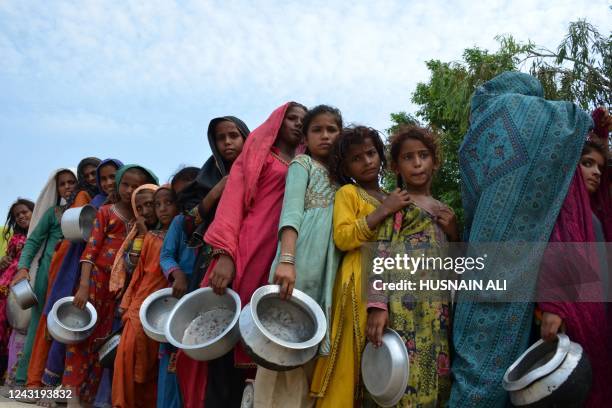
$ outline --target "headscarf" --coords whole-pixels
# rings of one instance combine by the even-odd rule
[[[96,169],[96,184],[99,192],[92,200],[90,204],[97,208],[101,207],[105,203],[108,198],[101,185],[101,169],[109,164],[113,164],[117,170],[123,166],[123,164],[120,160],[116,159],[109,159],[104,160],[100,162]]]
[[[134,224],[125,239],[120,248],[116,254],[110,276],[109,285],[109,290],[112,292],[118,292],[123,289],[126,281],[127,273],[127,267],[124,255],[128,247],[137,235],[137,226]],[[137,215],[136,202],[136,197],[139,192],[145,190],[151,190],[154,192],[158,190],[159,186],[152,184],[144,184],[135,189],[131,197],[131,203],[134,214]]]
[[[126,164],[119,168],[116,174],[115,183],[116,181],[116,190],[118,193],[119,189],[120,183],[123,177],[126,172],[132,169],[138,169],[142,170],[146,174],[147,174],[149,178],[148,183],[158,185],[159,181],[156,175],[150,170],[142,166],[135,164]]]
[[[86,191],[90,198],[96,197],[99,191],[97,185],[93,186],[85,180],[85,167],[90,166],[96,167],[100,164],[100,159],[93,157],[89,157],[80,161],[77,167],[77,185],[75,189],[71,195],[68,199],[64,207],[66,209],[71,207],[76,197],[80,191]]]
[[[249,135],[250,131],[246,124],[238,118],[233,116],[224,116],[212,119],[209,123],[207,135],[209,145],[213,155],[204,163],[195,180],[185,187],[177,197],[177,206],[182,211],[187,211],[197,206],[213,187],[225,176],[229,173],[229,168],[230,164],[224,161],[217,147],[215,137],[215,130],[218,123],[225,121],[233,122],[244,139]]]

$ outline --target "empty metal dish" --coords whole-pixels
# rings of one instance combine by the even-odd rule
[[[38,304],[38,299],[31,286],[27,279],[22,279],[14,285],[9,288],[14,295],[16,301],[20,307],[24,310],[31,308],[33,306]]]
[[[238,319],[240,315],[241,302],[237,293],[228,288],[225,294],[220,296],[214,293],[211,287],[198,289],[182,297],[171,311],[166,323],[164,331],[167,341],[174,346],[182,350],[193,359],[201,361],[209,361],[220,357],[232,350],[239,339]],[[227,326],[218,335],[199,344],[184,344],[183,341],[186,330],[194,320],[203,314],[217,309],[225,309],[231,311],[233,317]]]
[[[257,289],[251,297],[251,301],[242,311],[239,322],[240,332],[246,351],[254,360],[258,364],[269,369],[279,371],[289,370],[303,365],[316,356],[319,344],[323,339],[327,329],[326,318],[320,306],[304,292],[294,289],[291,297],[287,300],[280,299],[280,287],[276,285],[268,285]]]
[[[73,296],[58,299],[53,306],[47,317],[47,328],[51,336],[57,341],[64,344],[76,344],[86,339],[90,336],[97,321],[97,313],[93,305],[87,301],[85,309],[80,309],[73,304]]]
[[[92,230],[97,210],[90,204],[83,206],[69,209],[64,212],[61,219],[61,227],[64,238],[74,242],[82,242],[88,240]]]
[[[580,344],[571,341],[567,335],[559,333],[555,342],[538,341],[525,351],[507,370],[503,379],[503,388],[509,392],[511,401],[514,406],[526,407],[547,406],[581,407],[588,396],[592,381],[591,365]]]
[[[153,293],[146,298],[142,304],[139,311],[139,316],[143,329],[147,336],[156,341],[162,343],[167,343],[164,328],[170,313],[179,300],[172,296],[172,288],[164,288]]]
[[[376,348],[373,344],[368,342],[362,356],[361,366],[363,382],[366,388],[376,403],[383,407],[390,407],[395,405],[400,401],[404,394],[408,384],[409,368],[409,360],[407,350],[403,340],[399,334],[392,329],[386,328],[383,334],[382,343],[380,347]]]

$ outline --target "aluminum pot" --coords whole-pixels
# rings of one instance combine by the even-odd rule
[[[280,300],[280,287],[276,285],[267,285],[256,290],[251,298],[251,302],[245,307],[240,316],[239,324],[241,337],[246,351],[257,364],[269,369],[279,371],[291,370],[303,365],[315,357],[320,343],[324,338],[327,328],[326,318],[320,306],[304,292],[294,289],[291,297],[287,300]]]
[[[102,367],[107,368],[113,368],[117,350],[120,342],[121,337],[122,327],[113,332],[106,339],[98,349],[98,359]]]
[[[162,343],[167,343],[164,329],[167,320],[174,306],[178,303],[179,299],[172,296],[172,288],[164,288],[153,293],[146,298],[139,309],[139,317],[144,331],[147,336],[156,341]]]
[[[69,209],[64,212],[61,219],[61,227],[64,238],[74,242],[82,242],[88,240],[92,230],[97,210],[90,204],[83,206]]]
[[[364,384],[366,388],[376,403],[382,407],[391,407],[396,405],[404,395],[408,383],[409,373],[409,359],[407,350],[404,341],[398,333],[391,329],[386,328],[383,334],[382,345],[377,348],[369,341],[364,350],[361,363],[362,376]]]
[[[38,304],[38,299],[31,286],[27,279],[22,279],[14,285],[9,288],[13,294],[18,305],[24,310],[31,308],[33,306]]]
[[[509,392],[511,401],[514,406],[527,407],[547,407],[552,406],[575,407],[581,407],[588,396],[592,381],[591,365],[580,344],[571,341],[567,335],[559,333],[555,342],[547,342],[540,340],[527,349],[507,370],[503,379],[503,388]]]
[[[238,320],[240,315],[241,305],[240,299],[237,293],[228,288],[223,296],[216,295],[210,287],[198,289],[182,297],[171,311],[166,323],[164,330],[167,341],[174,346],[182,350],[191,358],[200,361],[209,361],[220,357],[232,350],[239,339],[240,335],[238,327]],[[230,323],[220,335],[201,344],[191,345],[183,344],[182,342],[185,331],[191,322],[201,314],[221,307],[231,310],[234,314]]]
[[[97,321],[97,313],[93,305],[89,302],[86,303],[86,307],[82,310],[73,305],[74,296],[70,296],[59,299],[55,302],[47,317],[47,328],[51,337],[57,341],[64,344],[75,344],[81,342],[90,336]]]
[[[29,324],[31,317],[31,309],[23,310],[19,305],[13,292],[9,291],[6,308],[7,308],[7,318],[10,326],[17,331],[22,334],[26,334]]]

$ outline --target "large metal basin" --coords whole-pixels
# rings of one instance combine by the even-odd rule
[[[61,227],[64,238],[74,242],[82,242],[88,240],[92,230],[97,210],[90,204],[83,206],[69,209],[64,212],[61,219]]]
[[[244,309],[241,314],[239,323],[241,336],[247,352],[257,364],[272,370],[281,371],[290,370],[303,365],[314,358],[318,351],[318,347],[325,335],[327,327],[325,316],[320,306],[310,297],[295,288],[291,297],[287,300],[280,299],[280,289],[278,285],[268,285],[255,290],[250,302]]]
[[[404,394],[408,383],[409,371],[409,360],[407,351],[403,340],[399,334],[391,329],[386,329],[383,334],[382,345],[377,348],[371,343],[368,342],[364,350],[361,363],[362,375],[363,381],[366,388],[377,404],[382,407],[391,407],[396,405],[400,400]]]
[[[22,279],[14,285],[9,288],[13,294],[18,305],[24,310],[31,308],[33,306],[38,304],[38,299],[31,286],[27,279]]]
[[[201,361],[208,361],[221,357],[234,348],[239,339],[238,319],[240,315],[241,305],[240,299],[237,293],[228,288],[223,296],[216,295],[210,287],[198,289],[182,297],[172,310],[166,322],[164,331],[167,341],[174,346],[182,350],[193,359]],[[182,342],[185,331],[191,322],[200,314],[221,307],[233,311],[234,315],[229,325],[220,335],[201,344],[191,345],[183,344]]]
[[[139,311],[139,316],[143,329],[147,336],[156,341],[162,343],[167,343],[164,329],[169,316],[172,310],[180,300],[172,296],[172,288],[164,288],[153,293],[146,298],[142,304]]]
[[[81,342],[90,336],[97,322],[97,313],[93,305],[88,301],[86,307],[82,310],[73,305],[74,296],[68,296],[60,299],[56,301],[47,317],[47,328],[51,336],[57,341],[64,344],[75,344]]]

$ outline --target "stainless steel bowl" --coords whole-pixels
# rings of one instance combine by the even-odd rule
[[[97,321],[97,313],[93,305],[88,301],[86,307],[82,310],[73,305],[73,296],[58,299],[53,306],[47,317],[47,328],[51,336],[57,341],[64,344],[76,344],[86,339],[90,336]]]
[[[97,210],[90,204],[83,206],[69,209],[64,212],[61,219],[61,227],[64,238],[74,242],[80,242],[88,240],[92,230]]]
[[[237,293],[228,288],[223,296],[216,295],[210,287],[198,289],[182,297],[172,310],[166,322],[164,330],[167,341],[174,346],[182,350],[193,359],[201,361],[208,361],[221,357],[234,348],[239,339],[238,320],[240,315],[241,305],[240,299]],[[231,322],[220,335],[201,344],[187,345],[182,343],[185,331],[191,322],[200,314],[221,307],[234,311],[234,316]]]
[[[276,285],[267,285],[256,290],[251,298],[251,302],[245,307],[240,316],[239,324],[241,337],[245,346],[245,350],[257,364],[272,370],[281,371],[290,370],[303,365],[315,357],[320,343],[324,338],[327,328],[325,316],[320,306],[310,297],[301,291],[294,289],[291,298],[287,300],[280,300],[280,287]],[[276,328],[272,329],[270,324],[273,320]]]
[[[31,308],[33,306],[38,304],[38,299],[31,286],[27,279],[22,279],[10,288],[15,297],[15,299],[19,306],[24,310]]]
[[[393,330],[387,328],[383,334],[382,345],[377,348],[371,343],[368,342],[363,352],[361,364],[362,376],[365,387],[377,404],[383,407],[390,407],[396,405],[400,400],[404,394],[408,384],[409,370],[409,360],[407,351],[403,340],[399,334]]]
[[[581,407],[586,399],[590,390],[592,379],[591,365],[580,344],[571,341],[567,335],[559,333],[555,342],[538,341],[525,351],[507,370],[503,379],[503,388],[509,392],[511,401],[514,406],[526,407],[553,406]]]
[[[120,342],[121,336],[120,330],[111,335],[102,345],[98,350],[98,359],[102,367],[109,368],[113,368],[117,350]]]
[[[172,288],[164,288],[153,293],[146,298],[142,304],[139,311],[139,316],[143,329],[147,336],[156,341],[162,343],[167,343],[164,328],[170,313],[179,300],[172,296]]]
[[[19,305],[13,292],[10,290],[7,300],[7,318],[10,326],[15,330],[22,334],[26,334],[29,324],[31,317],[31,309],[23,310]]]

